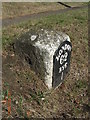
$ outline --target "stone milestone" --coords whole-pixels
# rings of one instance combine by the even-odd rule
[[[49,89],[53,87],[55,88],[56,87],[60,85],[64,79],[64,78],[69,70],[70,66],[70,62],[72,46],[70,40],[69,36],[63,33],[58,31],[54,31],[46,30],[41,29],[41,30],[34,31],[30,31],[24,34],[19,38],[16,40],[15,44],[15,48],[17,52],[21,57],[25,58],[25,59],[30,65],[30,66],[43,81],[44,79],[44,83],[45,82]]]

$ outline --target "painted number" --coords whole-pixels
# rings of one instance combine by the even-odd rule
[[[59,73],[60,73],[66,69],[68,64],[67,61],[64,65],[59,68]]]
[[[61,55],[60,60],[60,64],[62,65],[67,59],[68,53],[67,52],[63,55]]]

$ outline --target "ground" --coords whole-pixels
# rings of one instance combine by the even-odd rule
[[[9,26],[5,28],[3,28],[2,40],[3,44],[3,56],[2,54],[3,62],[3,68],[2,85],[3,89],[2,94],[2,110],[3,118],[19,117],[22,118],[22,117],[27,118],[31,117],[38,118],[38,117],[51,118],[59,117],[64,118],[73,117],[88,118],[90,113],[90,106],[88,100],[88,29],[87,25],[88,15],[88,9],[86,8],[80,9],[82,10],[69,11],[65,13],[59,15],[53,15],[37,20],[36,19],[32,21],[27,22],[16,25]],[[37,29],[51,29],[61,31],[66,33],[70,36],[72,44],[71,66],[69,74],[66,77],[62,85],[60,86],[56,89],[49,90],[42,80],[40,80],[36,73],[32,70],[26,61],[16,54],[15,50],[14,49],[14,42],[17,37],[18,39],[20,35],[23,34],[29,30],[34,28]]]
[[[66,8],[66,7],[58,3],[52,3],[54,2],[48,3],[50,2],[44,3],[46,2],[41,3],[37,2],[39,3],[28,2],[30,3],[26,2],[27,3],[23,2],[19,3],[15,2],[16,3],[10,2],[12,3],[8,2],[10,3],[4,3],[3,1],[2,6],[2,15],[3,19],[8,18],[12,18],[17,16],[21,16],[31,14],[43,12],[52,10],[53,11]],[[73,6],[71,7],[80,6],[86,4],[86,3],[79,2],[77,3],[65,3],[68,5]]]

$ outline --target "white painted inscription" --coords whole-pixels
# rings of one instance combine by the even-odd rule
[[[67,60],[68,56],[68,52],[66,51],[71,51],[71,46],[67,44],[63,45],[65,46],[62,46],[60,50],[59,49],[59,53],[57,57],[56,55],[56,60],[59,61],[59,64],[62,65],[59,69],[58,73],[59,72],[60,73],[64,71],[67,67],[68,65]],[[62,75],[63,77],[63,72]],[[62,54],[63,53],[65,54]]]

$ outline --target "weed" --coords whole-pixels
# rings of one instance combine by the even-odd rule
[[[4,82],[4,86],[6,87],[7,85],[9,88],[9,83],[8,82]]]
[[[19,116],[23,116],[23,111],[20,106],[19,108],[18,106],[17,110],[17,114],[18,112]]]
[[[79,80],[75,83],[75,87],[79,89],[86,88],[87,86],[87,82],[85,81]]]
[[[42,91],[38,91],[37,94],[38,97],[40,98],[44,98],[45,97]]]
[[[22,107],[23,99],[21,95],[20,94],[19,102],[19,106]]]
[[[78,107],[73,106],[73,110],[76,117],[77,116],[81,113],[81,109],[77,108]]]
[[[30,93],[30,95],[34,101],[35,100],[38,104],[39,105],[41,105],[40,101],[40,97],[39,99],[38,96],[36,94],[32,93]]]

